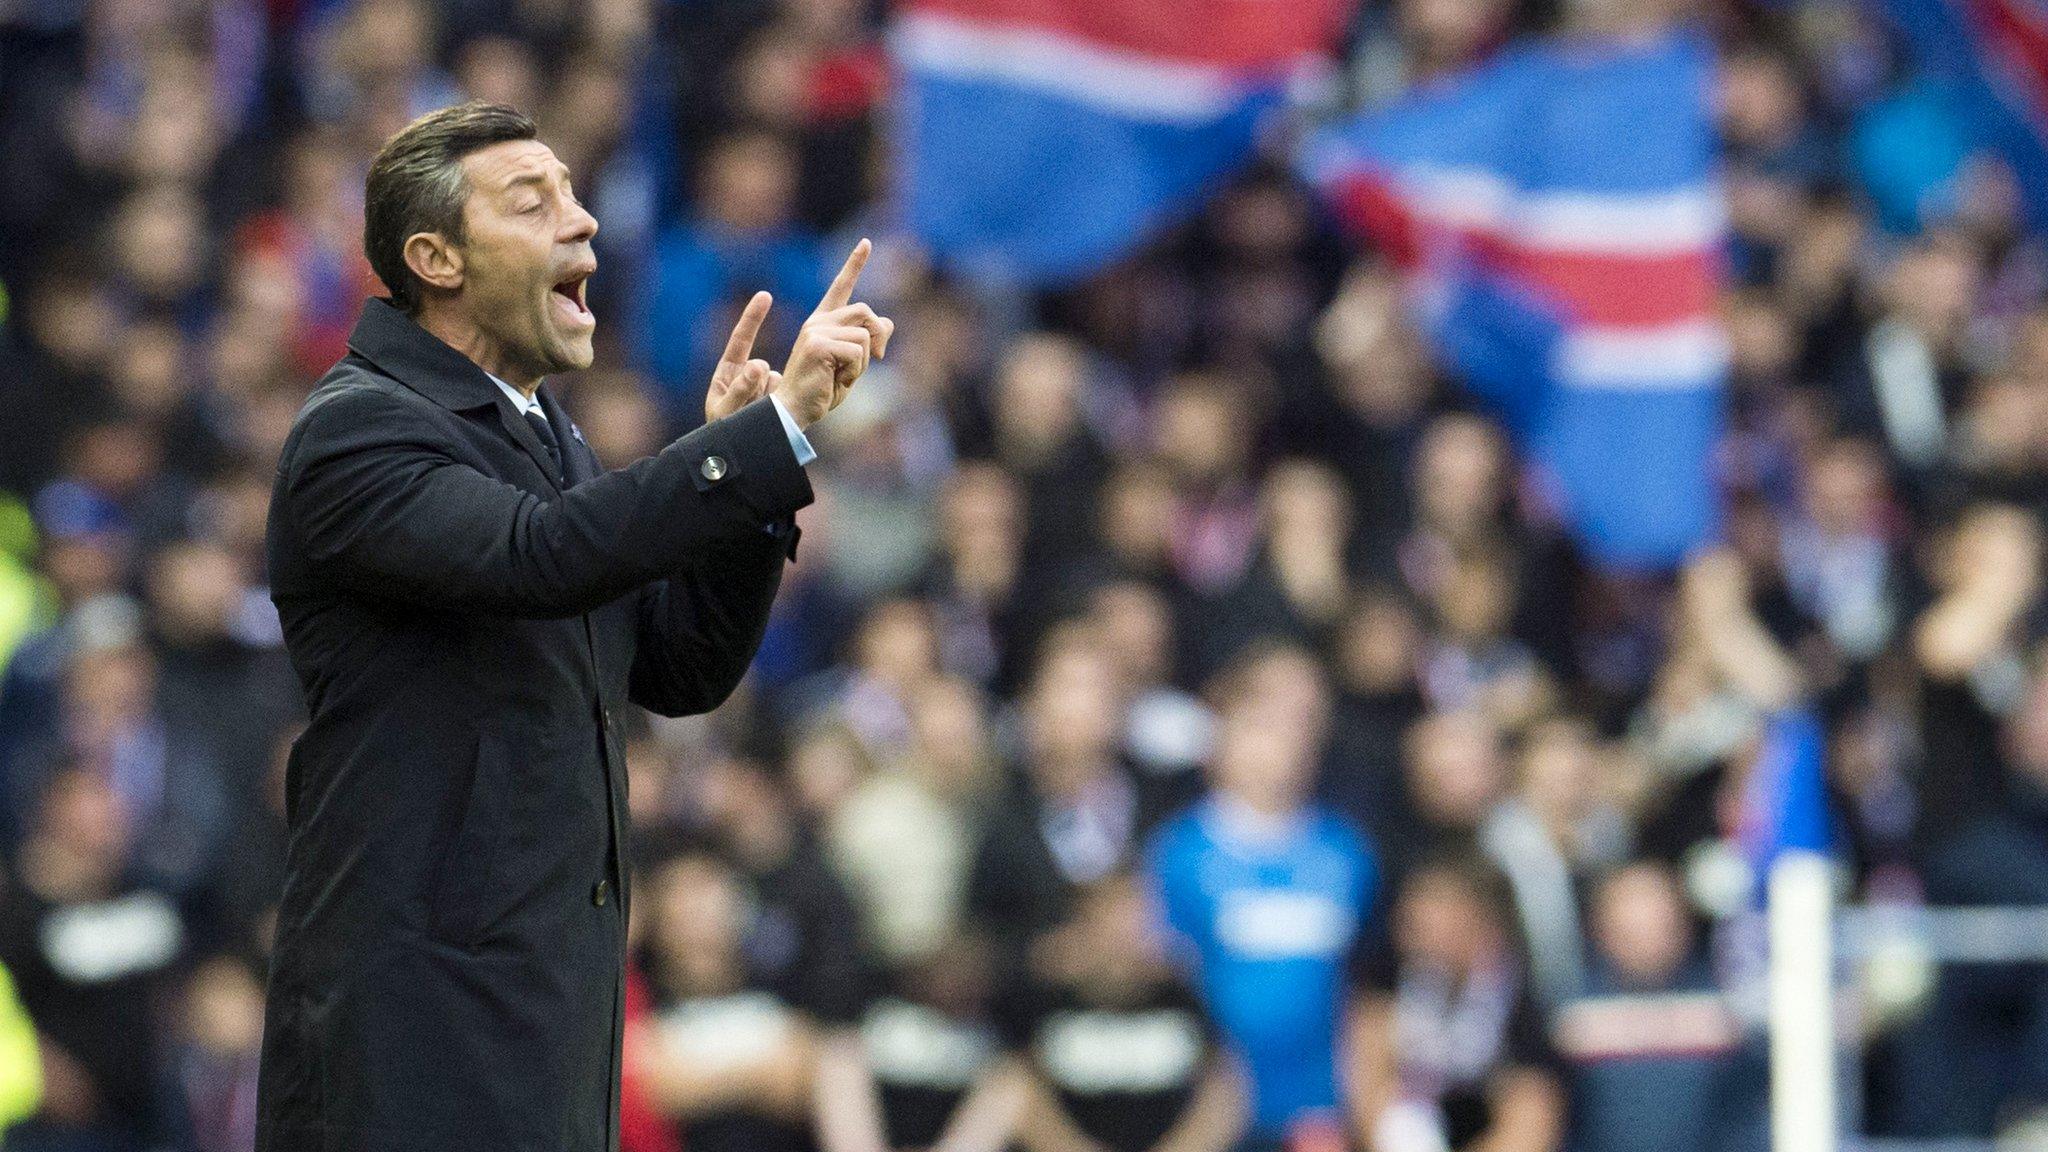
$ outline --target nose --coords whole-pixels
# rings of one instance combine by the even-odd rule
[[[569,213],[564,217],[565,241],[569,243],[586,243],[596,235],[599,229],[598,222],[592,214],[579,203],[572,200],[569,204]]]

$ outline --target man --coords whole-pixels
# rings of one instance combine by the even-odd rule
[[[801,331],[782,373],[749,354],[770,302],[763,292],[746,305],[708,390],[706,426],[623,470],[606,474],[541,380],[592,364],[595,320],[583,299],[597,223],[575,199],[568,173],[519,112],[471,103],[421,117],[384,145],[366,179],[365,251],[391,297],[368,301],[345,356],[313,392],[281,453],[268,533],[272,588],[311,717],[288,762],[289,854],[270,979],[258,1109],[262,1152],[611,1152],[616,1149],[627,897],[621,857],[627,799],[620,713],[629,701],[670,716],[713,709],[737,684],[759,643],[785,558],[797,545],[792,513],[810,502],[803,430],[832,410],[887,343],[893,325],[849,297],[871,247],[862,241]]]
[[[1498,870],[1481,856],[1457,853],[1430,857],[1403,877],[1390,914],[1391,961],[1357,1005],[1347,1047],[1349,1109],[1357,1136],[1378,1152],[1559,1152],[1566,1110],[1561,1064],[1545,1033],[1542,1013],[1530,991],[1514,925],[1511,894]]]
[[[1569,1091],[1567,1148],[1582,1152],[1742,1152],[1768,1147],[1768,1071],[1762,1043],[1751,1042],[1717,978],[1708,951],[1699,946],[1689,903],[1678,875],[1664,864],[1646,860],[1625,866],[1601,878],[1591,899],[1592,955],[1585,988],[1558,1009],[1550,1025]]]
[[[1147,870],[1165,926],[1217,1026],[1243,1059],[1251,1099],[1246,1148],[1262,1150],[1344,1148],[1340,1054],[1354,977],[1375,954],[1379,863],[1370,840],[1349,819],[1311,800],[1322,725],[1311,716],[1321,707],[1298,698],[1292,671],[1303,653],[1283,646],[1242,658],[1228,691],[1210,765],[1211,794],[1161,827],[1148,845]]]

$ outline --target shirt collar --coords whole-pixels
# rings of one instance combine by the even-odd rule
[[[531,397],[494,375],[486,372],[492,382],[496,384],[512,402],[515,408],[523,415],[529,412],[540,412],[545,415],[542,405],[538,402],[537,395]]]

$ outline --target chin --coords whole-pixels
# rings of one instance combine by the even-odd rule
[[[580,339],[570,339],[559,342],[552,350],[553,371],[562,372],[586,370],[592,366],[595,358],[594,343],[588,336]]]

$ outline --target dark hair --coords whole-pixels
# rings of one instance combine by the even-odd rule
[[[536,139],[537,127],[529,117],[510,106],[473,101],[423,114],[393,136],[376,155],[366,179],[364,249],[370,264],[399,308],[416,315],[421,305],[420,283],[405,262],[404,246],[410,235],[435,231],[458,245],[465,239],[463,210],[468,191],[460,161],[475,151],[501,142]]]
[[[1504,934],[1510,946],[1526,956],[1521,924],[1511,882],[1492,860],[1467,846],[1432,849],[1400,881],[1396,900],[1409,898],[1426,884],[1447,884],[1467,899]]]

